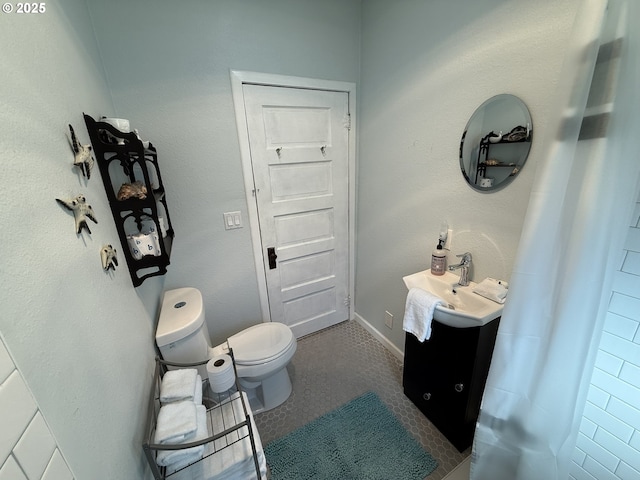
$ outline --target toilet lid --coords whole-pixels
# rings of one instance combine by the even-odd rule
[[[288,348],[293,338],[293,333],[289,327],[279,322],[269,322],[252,326],[228,338],[228,344],[233,349],[233,353],[236,363],[246,365],[259,363],[263,363],[273,357],[277,357]]]

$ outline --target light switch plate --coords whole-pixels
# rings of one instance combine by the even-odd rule
[[[229,212],[223,213],[224,222],[226,231],[227,230],[241,228],[243,227],[242,220],[241,211],[235,211],[233,212]]]

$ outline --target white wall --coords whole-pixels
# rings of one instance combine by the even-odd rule
[[[99,253],[102,244],[119,242],[97,167],[88,183],[72,167],[73,157],[66,136],[70,122],[84,143],[89,143],[81,112],[97,115],[114,113],[84,0],[67,0],[59,2],[46,2],[46,13],[28,15],[0,14],[0,39],[3,46],[0,121],[0,157],[2,161],[0,216],[0,331],[14,362],[76,479],[142,478],[145,468],[140,445],[154,358],[152,326],[162,281],[151,282],[136,291],[123,264],[113,275],[103,273]],[[94,209],[99,223],[90,223],[91,235],[76,236],[73,217],[56,203],[55,198],[70,198],[83,192]],[[21,406],[11,401],[12,406],[0,410],[0,425],[14,424]],[[19,457],[1,450],[0,466]],[[8,430],[0,428],[2,438]],[[0,387],[6,393],[7,382]]]
[[[640,478],[640,411],[638,403],[640,396],[640,197],[638,199],[619,267],[615,274],[612,294],[589,392],[571,471],[571,478],[578,480],[631,480]]]
[[[230,80],[230,69],[282,74],[353,82],[358,80],[360,0],[235,0],[160,2],[150,0],[88,1],[118,114],[127,118],[156,144],[171,216],[176,235],[165,288],[192,286],[201,290],[204,297],[209,331],[215,343],[238,331],[261,320],[261,315],[248,219]],[[242,211],[246,228],[228,231],[224,230],[223,211]]]
[[[140,447],[153,355],[153,332],[161,290],[190,284],[204,291],[210,331],[217,341],[260,317],[248,228],[228,232],[223,229],[221,212],[246,209],[229,78],[229,68],[359,82],[360,130],[356,311],[402,349],[401,321],[406,293],[400,277],[427,267],[441,221],[446,218],[454,230],[454,252],[473,251],[476,281],[488,276],[508,277],[520,234],[544,126],[546,112],[578,0],[534,2],[522,0],[401,0],[397,1],[231,0],[174,2],[86,0],[65,0],[47,4],[46,15],[0,15],[3,65],[0,153],[3,159],[0,247],[0,331],[15,365],[76,478],[144,478],[146,470]],[[134,290],[123,264],[113,276],[102,273],[98,252],[103,243],[118,243],[97,168],[88,184],[71,167],[72,157],[64,134],[71,122],[84,142],[89,141],[80,113],[124,115],[159,147],[161,165],[177,237],[168,277],[149,280]],[[638,445],[637,408],[626,408],[621,389],[637,394],[638,296],[628,290],[638,276],[638,224],[630,229],[629,244],[610,315],[589,409],[606,422],[590,428],[595,416],[588,413],[583,434],[607,450],[606,439],[619,460],[617,474],[634,463],[625,455]],[[532,110],[535,134],[530,162],[510,187],[492,195],[479,194],[465,185],[458,169],[458,140],[470,115],[489,96],[506,92],[520,96]],[[76,237],[72,219],[55,201],[84,192],[99,217],[91,236]],[[580,466],[606,464],[595,449],[584,448]],[[619,414],[628,437],[616,437],[608,420]],[[382,325],[385,309],[396,315],[393,331]],[[14,411],[2,409],[0,426],[13,419]],[[0,457],[0,477],[13,467]]]
[[[362,60],[359,104],[360,108],[356,298],[356,312],[400,349],[405,345],[401,324],[407,291],[402,281],[403,276],[428,268],[442,220],[446,220],[453,230],[452,249],[448,256],[449,263],[456,263],[455,255],[467,251],[473,254],[473,280],[480,281],[487,276],[508,279],[518,243],[538,156],[542,153],[545,121],[578,2],[531,2],[524,0],[438,1],[404,0],[393,2],[370,0],[363,3],[362,32]],[[490,194],[475,192],[464,181],[459,168],[459,143],[468,119],[485,100],[499,93],[515,94],[528,105],[533,119],[534,139],[528,162],[513,182],[503,190]],[[383,323],[385,309],[394,315],[393,329],[389,330]]]

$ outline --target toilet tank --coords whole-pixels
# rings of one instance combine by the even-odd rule
[[[203,301],[201,292],[194,288],[186,287],[165,291],[163,299],[156,334],[156,343],[164,359],[171,362],[186,363],[203,361],[208,359],[211,343],[207,326],[205,322]]]

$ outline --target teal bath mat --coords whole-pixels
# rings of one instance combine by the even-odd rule
[[[421,480],[436,468],[437,463],[404,428],[374,392],[369,392],[326,414],[293,432],[268,444],[264,449],[267,463],[271,470],[272,480],[302,480],[306,479],[323,480],[347,479],[352,480]]]

